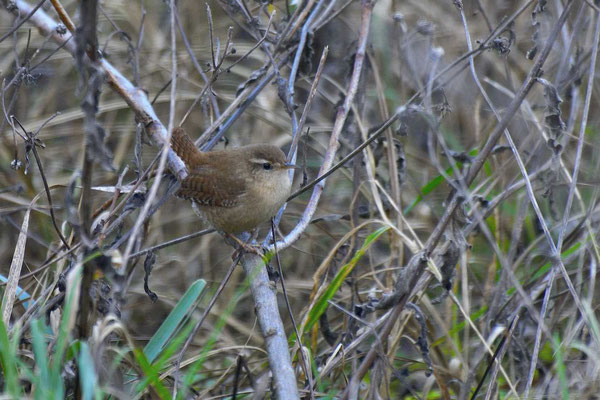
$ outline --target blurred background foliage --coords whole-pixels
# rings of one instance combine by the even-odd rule
[[[588,3],[577,0],[542,71],[563,102],[558,105],[564,125],[557,139],[561,152],[554,152],[542,134],[553,135],[549,96],[537,83],[508,127],[529,173],[536,172],[532,187],[554,241],[564,228],[563,261],[590,314],[584,320],[553,263],[552,254],[524,187],[512,193],[509,188],[523,178],[503,138],[469,189],[483,212],[490,201],[507,193],[485,219],[492,240],[477,228],[464,237],[464,248],[445,274],[449,290],[433,285],[413,299],[426,320],[422,324],[406,314],[385,343],[385,349],[360,388],[360,398],[465,398],[483,380],[483,391],[504,399],[513,386],[522,397],[533,357],[537,357],[530,397],[592,398],[599,390],[595,279],[598,253],[598,98],[597,83],[593,82],[589,116],[582,148],[576,198],[565,227],[563,220],[571,175],[575,161],[598,14]],[[464,172],[498,121],[481,95],[468,68],[467,45],[459,11],[452,2],[378,0],[373,13],[366,61],[353,111],[341,135],[339,161],[417,92],[414,111],[392,126],[392,142],[381,136],[361,155],[329,177],[314,220],[295,244],[279,254],[292,311],[297,323],[312,312],[307,307],[312,290],[326,284],[349,262],[354,270],[333,293],[324,318],[302,336],[313,368],[315,397],[331,398],[343,391],[364,353],[377,343],[376,337],[360,343],[322,377],[320,373],[340,342],[348,345],[383,312],[373,313],[354,321],[357,306],[392,290],[397,273],[415,252],[392,230],[376,231],[386,224],[375,202],[374,187],[391,224],[413,239],[425,242],[447,206],[455,165]],[[154,304],[143,290],[143,258],[129,282],[119,281],[118,297],[110,275],[98,271],[95,290],[106,290],[107,311],[121,313],[111,324],[99,324],[93,335],[110,331],[104,342],[94,335],[90,345],[60,331],[61,321],[68,326],[68,301],[55,311],[48,307],[33,320],[25,313],[32,300],[48,296],[68,262],[44,263],[60,244],[50,218],[45,194],[31,211],[22,275],[40,269],[19,283],[30,298],[16,301],[11,321],[21,320],[2,341],[4,392],[38,396],[44,386],[62,379],[67,395],[75,396],[75,375],[96,383],[96,397],[170,396],[177,345],[149,368],[140,352],[192,283],[201,278],[207,282],[201,303],[205,305],[231,263],[232,249],[214,233],[159,250],[148,285],[159,297]],[[69,233],[66,208],[67,187],[82,164],[84,147],[82,97],[84,87],[72,57],[25,24],[0,44],[0,72],[5,86],[28,55],[39,51],[17,88],[3,91],[5,105],[14,100],[11,113],[31,132],[58,111],[38,134],[45,147],[38,149],[61,229]],[[202,363],[190,376],[193,393],[203,398],[229,397],[237,384],[239,393],[257,391],[255,379],[269,370],[242,269],[236,270],[183,358],[185,367],[202,357]],[[534,63],[526,55],[537,45],[541,50],[563,7],[563,1],[472,1],[463,3],[475,49],[509,16],[513,20],[488,48],[475,52],[475,70],[496,108],[503,112]],[[100,1],[97,38],[104,57],[148,94],[161,121],[168,121],[171,54],[168,4],[160,0],[127,1]],[[360,1],[337,1],[309,40],[296,84],[296,103],[302,111],[324,47],[330,49],[300,147],[299,164],[305,162],[307,179],[315,178],[324,156],[338,105],[343,101],[356,50],[361,10]],[[14,136],[3,114],[0,135],[0,272],[7,278],[28,204],[44,188],[32,154],[27,173],[23,139]],[[136,122],[132,112],[121,98],[104,85],[96,118],[105,130],[114,171],[95,168],[92,185],[114,187],[126,167],[123,183],[135,181]],[[289,149],[292,125],[275,83],[267,85],[229,129],[217,147],[267,142]],[[143,249],[195,232],[204,227],[187,202],[171,197],[144,226]],[[250,51],[257,42],[236,1],[209,1],[215,33],[222,51],[231,26],[234,52],[225,56],[225,68]],[[201,67],[210,75],[211,49],[206,3],[181,1],[177,3],[181,24]],[[235,66],[220,73],[211,88],[222,113],[268,59],[260,47]],[[178,34],[176,122],[181,120],[205,85]],[[281,28],[300,1],[245,2],[263,32],[274,10],[271,32]],[[194,107],[183,125],[195,139],[212,126],[217,115],[206,95]],[[539,318],[524,310],[507,265],[539,313],[547,283],[553,279],[541,343],[536,341]],[[296,224],[310,195],[305,194],[291,201],[279,226],[285,234]],[[507,352],[500,361],[507,375],[484,375],[490,359],[483,342]],[[134,225],[136,210],[102,241],[107,246]],[[146,168],[159,151],[143,138],[140,163]],[[65,341],[66,356],[46,368],[41,356],[56,357],[55,340]],[[92,211],[112,200],[112,193],[94,190]],[[9,31],[15,18],[6,11],[0,13],[0,35]],[[288,335],[294,332],[281,295],[280,309]],[[63,1],[64,8],[77,21],[78,1]],[[47,383],[39,383],[25,373],[48,370]],[[430,365],[417,343],[424,326]],[[474,220],[469,204],[457,229]],[[104,254],[118,270],[120,252]],[[236,377],[238,358],[242,355],[248,368]],[[455,68],[432,81],[436,73],[458,60]],[[299,387],[304,388],[305,375],[297,364]],[[16,171],[10,167],[15,155],[24,165]],[[517,314],[521,317],[509,335],[507,330]],[[315,275],[321,263],[328,263],[327,272]],[[283,78],[288,79],[289,63],[280,69]],[[493,248],[501,252],[508,263],[503,266]],[[50,3],[42,7],[56,19]],[[81,358],[90,371],[75,365]],[[265,236],[269,227],[263,226],[258,238]],[[393,145],[394,163],[387,157]],[[203,306],[191,314],[197,320]],[[500,342],[508,334],[506,349]]]

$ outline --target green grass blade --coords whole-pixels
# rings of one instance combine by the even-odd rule
[[[174,355],[176,351],[180,348],[187,338],[191,333],[195,325],[196,321],[190,320],[185,326],[185,327],[178,332],[168,343],[160,355],[156,359],[153,364],[161,370],[166,367],[170,357]]]
[[[304,330],[309,330],[325,311],[328,306],[328,301],[332,299],[342,285],[347,276],[348,276],[369,248],[383,233],[387,232],[391,228],[388,226],[383,226],[368,236],[360,249],[355,254],[349,263],[340,268],[340,269],[323,294],[310,311],[306,326]]]
[[[193,384],[196,379],[196,376],[202,367],[208,353],[212,348],[216,342],[219,335],[227,321],[227,317],[232,313],[244,293],[248,290],[250,277],[246,277],[244,283],[236,291],[232,297],[223,313],[221,315],[214,327],[208,340],[203,347],[200,355],[196,361],[189,367],[187,372],[183,379],[181,389],[178,393],[178,398],[183,398],[188,391],[189,387]]]
[[[404,215],[408,214],[411,210],[423,200],[425,196],[431,192],[445,181],[445,178],[441,175],[437,175],[436,177],[429,181],[426,185],[422,187],[420,192],[417,196],[415,200],[404,210]],[[453,168],[449,168],[445,171],[449,175],[453,173]]]
[[[51,390],[49,362],[46,352],[47,352],[47,345],[44,338],[45,326],[41,320],[36,319],[31,322],[32,345],[36,364],[38,370],[37,379],[38,383],[36,386],[36,399],[38,396],[38,392],[41,396]]]
[[[564,363],[564,355],[559,336],[556,332],[553,339],[555,351],[554,363],[555,361],[555,366],[559,380],[563,400],[569,400],[569,389],[566,376],[566,367]]]
[[[144,352],[139,349],[134,349],[134,355],[137,362],[148,379],[150,385],[154,387],[159,396],[163,399],[168,399],[171,397],[169,392],[159,379],[159,374],[157,368],[152,365],[147,358],[144,353]]]
[[[178,328],[185,319],[188,313],[197,302],[206,284],[203,279],[199,279],[192,284],[153,336],[144,348],[144,353],[148,361],[152,363],[165,346],[168,340]]]
[[[170,340],[165,348],[152,364],[152,368],[156,371],[163,371],[171,366],[169,359],[181,346],[193,329],[195,324],[195,321],[190,321],[174,338]],[[148,385],[151,384],[151,378],[146,376],[136,387],[135,392],[140,393],[145,390]]]
[[[451,337],[456,335],[462,331],[468,323],[465,321],[463,321],[452,325],[452,328],[448,330],[447,334]],[[483,317],[488,310],[488,306],[484,305],[469,316],[472,322],[476,322],[482,317]],[[439,346],[445,341],[447,340],[447,336],[445,335],[430,344],[431,347]]]
[[[535,282],[543,276],[549,271],[552,266],[552,262],[548,262],[538,269],[535,273],[529,280],[531,282]],[[577,242],[567,249],[562,251],[561,258],[565,259],[579,250],[582,244],[581,242]]]
[[[78,363],[80,378],[80,384],[82,396],[82,400],[92,400],[97,382],[97,377],[94,366],[94,363],[87,343],[83,342],[82,341],[78,359]]]
[[[421,188],[420,192],[412,204],[405,208],[404,215],[408,214],[413,208],[417,205],[430,193],[436,188],[445,182],[445,177],[440,174],[432,179]],[[454,173],[454,167],[451,166],[446,169],[445,172],[448,176],[452,176]],[[476,156],[479,150],[475,149],[469,152],[468,155],[472,157]],[[462,162],[456,162],[455,166],[459,169],[462,168],[463,164]]]
[[[5,389],[12,398],[20,398],[21,392],[17,367],[17,362],[16,347],[13,347],[13,343],[9,339],[8,332],[4,323],[0,317],[0,361],[2,365],[4,385],[5,383]]]
[[[54,394],[57,398],[64,398],[65,393],[65,389],[61,374],[64,366],[64,357],[69,345],[70,331],[76,317],[76,309],[74,305],[79,300],[79,288],[82,272],[82,265],[77,265],[67,278],[67,289],[66,296],[62,313],[62,317],[56,342],[55,350],[50,370],[50,385],[52,386]]]

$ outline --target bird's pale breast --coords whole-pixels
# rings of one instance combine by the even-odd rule
[[[254,229],[274,216],[285,202],[291,191],[291,181],[287,170],[280,172],[286,175],[280,180],[271,180],[259,186],[253,186],[245,193],[236,206],[225,208],[221,207],[201,206],[198,207],[204,214],[207,220],[218,230],[228,233],[236,234]]]

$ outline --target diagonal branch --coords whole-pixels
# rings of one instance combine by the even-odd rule
[[[135,114],[137,119],[143,123],[148,134],[157,145],[168,143],[168,131],[158,118],[145,92],[141,89],[136,87],[105,59],[100,60],[100,66],[106,76],[107,83],[129,106]],[[64,25],[55,21],[43,10],[39,9],[30,17],[29,22],[35,26],[45,36],[49,36],[66,50],[74,56],[76,52],[76,43],[72,39],[72,33],[66,30]],[[168,156],[168,168],[180,179],[186,178],[187,171],[183,162],[173,151],[169,149]],[[14,0],[13,14],[26,15],[32,12],[34,7],[22,0]],[[69,19],[65,25],[72,24]]]
[[[265,341],[278,399],[293,399],[299,397],[294,371],[291,361],[284,328],[278,311],[276,294],[271,289],[262,259],[248,255],[241,261],[249,278],[257,315],[260,322]],[[160,121],[144,91],[136,87],[105,59],[98,60],[97,67],[105,74],[107,83],[129,106],[135,113],[137,120],[141,122],[156,145],[164,149],[162,155],[166,155],[167,167],[180,179],[187,177],[187,170],[183,162],[169,147],[169,132]],[[73,32],[68,32],[63,25],[56,22],[41,9],[31,15],[30,22],[38,28],[44,36],[50,36],[74,56],[77,52],[75,41],[71,40]],[[20,15],[32,13],[32,6],[21,0],[16,0],[13,12]],[[247,100],[257,93],[271,80],[268,74],[258,86],[253,90]],[[72,28],[72,23],[64,11],[57,10],[65,25]],[[173,125],[174,110],[172,105],[169,126]],[[286,63],[289,53],[285,53],[280,63]],[[174,23],[172,19],[171,24],[171,34],[174,35]],[[125,252],[131,256],[131,247]],[[171,12],[174,4],[172,0],[171,5]],[[61,5],[58,1],[52,2]],[[226,127],[221,127],[223,132]]]
[[[353,69],[346,96],[343,105],[338,109],[329,142],[327,150],[318,175],[321,180],[315,184],[312,194],[300,220],[290,233],[275,245],[280,250],[289,247],[292,243],[296,241],[309,224],[316,210],[321,195],[325,186],[325,179],[321,177],[326,173],[329,173],[335,159],[336,152],[339,147],[339,138],[353,103],[358,87],[366,52],[367,42],[374,2],[370,0],[363,0],[361,22],[358,45],[355,58]],[[273,251],[275,246],[271,245],[268,250]]]

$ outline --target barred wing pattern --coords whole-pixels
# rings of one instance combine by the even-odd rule
[[[207,171],[210,169],[202,166],[189,173],[187,178],[182,181],[180,189],[176,195],[183,198],[193,200],[202,206],[225,207],[233,207],[237,205],[241,196],[246,193],[245,182],[241,179],[230,176],[218,176],[214,171]]]

